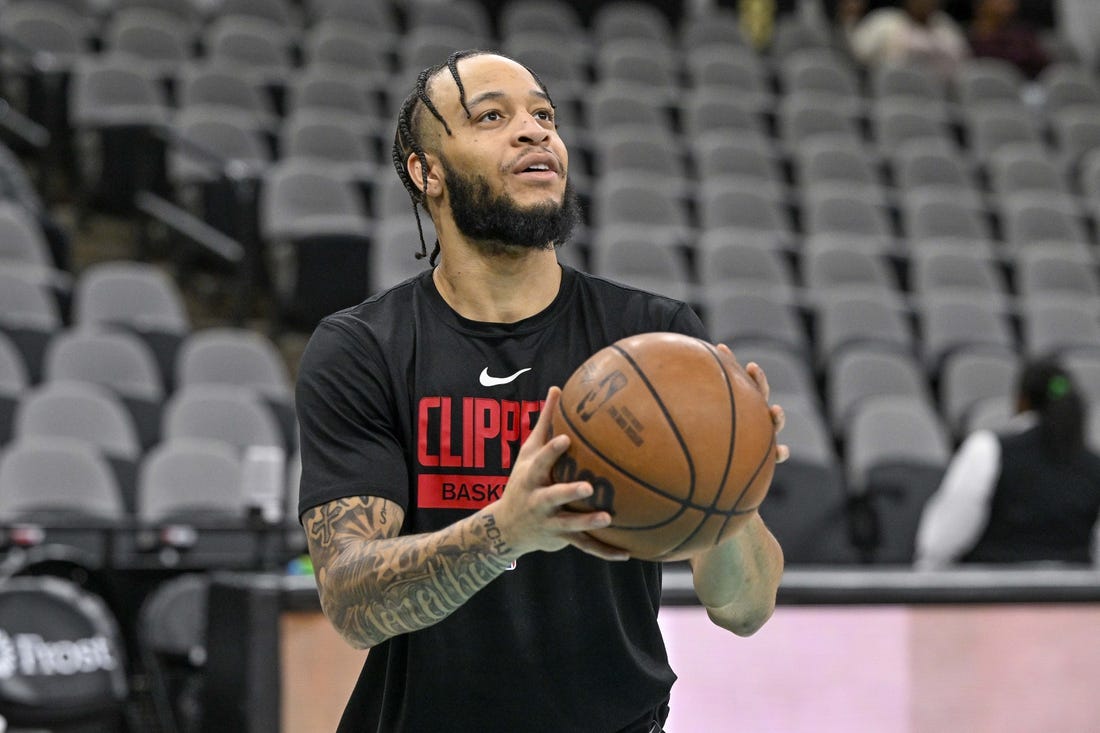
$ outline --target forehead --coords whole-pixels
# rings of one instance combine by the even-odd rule
[[[485,54],[462,59],[457,62],[457,68],[468,103],[483,94],[489,93],[521,96],[542,95],[541,87],[530,72],[522,65],[510,59],[495,55]],[[431,85],[432,97],[445,105],[459,105],[459,92],[449,70],[445,67],[435,75]]]

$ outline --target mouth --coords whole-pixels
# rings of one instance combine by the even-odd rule
[[[512,173],[528,180],[543,181],[550,181],[558,179],[561,174],[561,167],[556,157],[550,153],[542,152],[524,154],[518,159],[511,169]]]

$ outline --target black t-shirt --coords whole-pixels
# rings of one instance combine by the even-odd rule
[[[440,530],[499,497],[520,444],[534,425],[549,386],[563,385],[578,365],[598,350],[628,335],[669,330],[704,338],[704,327],[689,306],[563,267],[561,289],[550,307],[512,325],[474,322],[457,315],[440,296],[429,271],[322,321],[301,360],[297,395],[303,463],[299,511],[348,496],[381,496],[400,504],[406,511],[402,535]],[[372,649],[338,730],[360,733],[613,733],[667,701],[675,676],[669,666],[657,619],[660,596],[660,564],[640,561],[607,562],[569,548],[555,553],[529,553],[439,624],[393,638]]]

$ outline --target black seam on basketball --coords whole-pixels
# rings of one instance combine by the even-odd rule
[[[723,472],[720,486],[714,493],[714,497],[709,508],[702,511],[702,516],[693,530],[688,534],[673,548],[666,550],[666,554],[678,551],[698,535],[710,517],[721,513],[717,509],[717,505],[725,490],[733,460],[735,447],[737,426],[736,401],[730,376],[726,369],[716,348],[702,339],[695,339],[705,347],[712,356],[727,387],[730,411],[730,425],[729,442],[726,462]],[[716,538],[716,544],[729,522],[731,516],[727,516]],[[734,502],[734,509],[738,502]]]
[[[630,364],[644,384],[660,409],[680,446],[681,450],[687,461],[689,472],[689,488],[687,496],[682,502],[694,508],[693,499],[696,487],[696,472],[693,458],[687,444],[679,430],[675,421],[665,405],[660,395],[638,364],[628,352],[614,343],[611,348],[616,351]]]
[[[613,524],[613,528],[623,530],[641,531],[663,527],[679,518],[688,508],[700,508],[687,506],[676,497],[646,482],[626,471],[613,462],[584,436],[566,413],[563,403],[559,402],[559,411],[564,421],[570,428],[575,436],[580,439],[591,452],[617,471],[644,488],[654,493],[678,504],[679,508],[672,516],[656,524],[640,526],[628,526]]]
[[[734,516],[742,514],[748,514],[758,508],[759,504],[754,507],[741,510],[736,509],[738,504],[755,481],[763,467],[767,464],[770,456],[773,455],[776,449],[776,439],[774,431],[768,447],[764,453],[761,460],[743,489],[734,504],[734,514],[728,516],[718,534],[718,538],[723,535],[730,520]]]

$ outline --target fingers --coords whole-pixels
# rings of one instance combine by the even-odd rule
[[[549,390],[544,404],[531,435],[540,435],[542,441],[548,441],[553,437],[552,426],[552,417],[554,410],[556,410],[561,397],[561,389],[556,386],[552,386]]]
[[[631,559],[629,553],[624,550],[602,542],[585,533],[580,533],[571,538],[570,544],[586,553],[607,561],[623,561]]]
[[[561,394],[561,389],[555,386],[550,388],[536,423],[531,432],[521,446],[517,456],[517,461],[542,449],[554,437],[552,433],[552,413],[557,407]],[[557,456],[566,449],[568,443],[557,452]]]
[[[754,381],[767,401],[770,396],[770,387],[763,369],[755,362],[749,362],[744,369]]]

